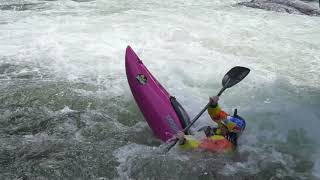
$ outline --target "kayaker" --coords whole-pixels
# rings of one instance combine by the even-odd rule
[[[236,110],[233,116],[231,116],[221,109],[218,104],[219,98],[218,96],[214,96],[209,99],[210,104],[208,108],[208,112],[213,121],[217,123],[217,127],[213,128],[209,127],[210,126],[201,129],[204,130],[207,137],[203,139],[199,140],[194,139],[193,136],[185,135],[182,131],[176,134],[174,138],[177,138],[179,143],[182,148],[189,149],[193,149],[198,148],[216,152],[223,152],[230,151],[234,150],[237,146],[237,142],[238,138],[244,130],[246,125],[245,121],[242,117],[238,116]]]

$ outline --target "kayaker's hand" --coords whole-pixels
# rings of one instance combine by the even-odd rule
[[[184,132],[180,131],[175,135],[176,138],[180,140],[183,139],[184,139],[184,134],[185,136]]]
[[[219,96],[212,96],[214,97],[209,97],[209,101],[210,105],[215,106],[216,106],[219,100]]]
[[[171,137],[171,138],[166,141],[168,142],[172,142],[178,140],[184,139],[184,133],[181,131],[180,131],[176,134],[172,136],[174,137]]]
[[[184,144],[185,139],[184,135],[185,136],[184,132],[183,131],[179,131],[175,136],[177,140],[178,139],[180,145],[183,144]]]

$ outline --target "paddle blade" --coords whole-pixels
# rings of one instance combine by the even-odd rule
[[[230,70],[228,72],[224,77],[222,81],[222,84],[224,88],[229,88],[240,82],[243,79],[249,74],[250,70],[249,68],[239,66],[235,66]]]

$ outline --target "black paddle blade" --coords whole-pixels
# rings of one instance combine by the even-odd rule
[[[240,82],[243,79],[249,74],[250,70],[249,68],[239,66],[235,66],[230,70],[228,72],[224,77],[222,81],[222,84],[224,88],[229,88]]]

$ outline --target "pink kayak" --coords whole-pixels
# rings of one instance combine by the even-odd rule
[[[149,125],[155,135],[162,140],[165,141],[172,137],[178,131],[183,130],[190,122],[189,117],[186,112],[183,108],[174,97],[170,95],[148,70],[143,63],[135,53],[129,45],[126,50],[125,60],[125,64],[127,77],[128,82],[135,100]]]

